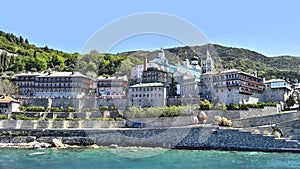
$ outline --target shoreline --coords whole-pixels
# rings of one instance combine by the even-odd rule
[[[242,132],[235,128],[222,128],[215,126],[206,126],[195,125],[191,126],[166,128],[131,128],[87,129],[61,129],[57,130],[51,129],[0,129],[0,148],[33,149],[46,148],[54,148],[53,140],[55,139],[59,141],[59,148],[89,148],[93,149],[104,148],[119,148],[123,147],[152,148],[175,149],[194,150],[208,150],[231,151],[247,151],[270,152],[281,152],[300,153],[300,146],[299,142],[293,140],[277,139],[273,136],[265,136],[258,134],[253,134],[249,132]]]
[[[104,149],[140,149],[159,150],[157,149],[164,150],[184,150],[188,151],[192,150],[207,151],[227,151],[248,152],[255,152],[276,153],[296,153],[296,154],[300,153],[300,149],[270,149],[266,150],[262,149],[240,148],[225,148],[227,147],[219,148],[211,148],[207,147],[199,148],[182,148],[178,147],[174,148],[151,147],[131,146],[120,146],[116,145],[116,147],[105,146],[95,145],[88,146],[70,145],[64,148],[51,147],[43,148],[36,148],[28,146],[23,143],[0,143],[0,150],[3,149],[13,149],[34,150],[59,150],[80,149],[93,149],[97,150]]]

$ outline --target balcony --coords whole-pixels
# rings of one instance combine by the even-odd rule
[[[244,90],[240,89],[239,92],[241,94],[252,95],[254,93],[248,90]]]

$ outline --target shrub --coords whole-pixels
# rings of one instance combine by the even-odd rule
[[[68,112],[75,112],[75,108],[74,107],[70,107],[70,105],[67,109]]]
[[[45,112],[45,108],[42,106],[29,106],[28,107],[24,107],[20,108],[24,110],[22,111],[33,112]]]
[[[248,105],[244,104],[242,104],[238,107],[240,107],[240,110],[249,110]]]
[[[6,114],[0,114],[0,120],[7,120],[8,119],[8,115]]]
[[[100,109],[101,111],[105,111],[109,109],[109,107],[107,106],[101,106]]]
[[[215,108],[213,109],[220,110],[226,111],[227,109],[226,105],[224,104],[226,103],[216,103],[213,107]]]
[[[213,105],[207,100],[202,100],[204,101],[200,101],[199,107],[200,105],[200,110],[207,110],[211,109]]]
[[[219,116],[215,116],[215,124],[221,126],[231,127],[232,126],[232,122],[226,118],[224,117]]]
[[[239,110],[240,108],[238,104],[236,104],[230,103],[227,108],[229,110]]]

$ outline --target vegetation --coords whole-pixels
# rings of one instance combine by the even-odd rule
[[[250,108],[264,108],[265,106],[268,107],[277,107],[275,106],[279,103],[275,102],[271,102],[267,103],[261,102],[256,103],[258,104],[234,104],[232,103],[227,106],[227,110],[248,110]]]
[[[11,82],[8,80],[0,80],[0,95],[4,94],[8,95],[12,95],[17,93],[18,88]]]
[[[187,111],[191,108],[188,107],[180,106],[171,106],[167,107],[151,107],[147,108],[133,107],[129,107],[125,114],[126,117],[129,118],[148,118],[165,117],[174,117],[182,115],[186,115],[190,113]]]
[[[226,111],[227,109],[227,107],[225,103],[217,103],[213,105],[213,109],[218,110]]]
[[[286,105],[287,107],[291,107],[294,106],[294,105],[296,102],[295,98],[291,95],[286,101]]]
[[[19,107],[20,110],[26,112],[45,112],[46,109],[42,106],[27,106],[29,107],[25,106],[23,106]]]
[[[199,105],[199,109],[202,110],[209,110],[214,106],[207,100],[202,100],[204,101],[200,101]]]
[[[0,114],[0,120],[7,120],[8,119],[8,115],[6,114]]]
[[[231,127],[232,126],[232,122],[226,118],[224,117],[219,116],[215,116],[215,124],[221,126]]]
[[[24,71],[41,72],[49,70],[49,69],[59,71],[67,71],[80,70],[81,72],[91,76],[106,75],[111,75],[116,73],[118,75],[129,75],[132,67],[133,66],[143,63],[138,59],[133,57],[110,54],[106,54],[100,53],[95,50],[92,51],[88,54],[81,55],[78,53],[68,53],[52,49],[47,46],[43,47],[37,47],[29,43],[28,39],[25,39],[21,36],[17,37],[13,34],[0,31],[0,49],[4,50],[0,52],[0,72],[4,72],[11,71],[15,73],[23,72]]]

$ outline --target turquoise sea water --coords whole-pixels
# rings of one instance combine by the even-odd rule
[[[226,168],[231,169],[255,169],[259,168],[268,169],[293,169],[300,168],[300,154],[286,153],[274,153],[252,152],[220,151],[181,150],[148,149],[140,148],[119,148],[117,149],[87,149],[41,150],[9,149],[0,149],[0,169],[77,169],[113,168],[156,168],[160,169],[177,168],[179,169],[184,168],[222,169]]]

